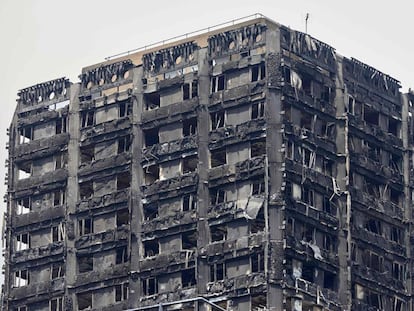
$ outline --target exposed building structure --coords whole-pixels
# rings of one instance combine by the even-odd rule
[[[414,178],[412,105],[414,94],[402,94],[397,80],[355,59],[341,56],[330,46],[306,34],[290,29],[262,16],[256,17],[152,48],[129,53],[83,69],[78,84],[62,78],[22,89],[18,94],[17,107],[9,131],[10,135],[4,239],[6,245],[2,310],[24,311],[93,310],[269,310],[306,311],[381,310],[404,311],[413,310],[411,237]]]

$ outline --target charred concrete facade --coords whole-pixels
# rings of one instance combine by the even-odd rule
[[[363,63],[337,54],[335,49],[306,34],[292,30],[262,16],[150,49],[126,55],[84,68],[77,84],[61,78],[21,90],[10,129],[7,206],[4,235],[6,246],[5,282],[2,295],[3,310],[27,311],[38,310],[285,310],[289,311],[344,310],[412,310],[412,203],[414,191],[413,128],[412,118],[414,94],[401,94],[398,81]]]

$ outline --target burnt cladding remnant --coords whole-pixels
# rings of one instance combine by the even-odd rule
[[[23,89],[19,92],[16,111],[9,129],[7,190],[4,234],[5,248],[5,281],[2,291],[2,310],[21,311],[104,310],[165,310],[314,311],[413,310],[411,232],[414,181],[413,168],[413,93],[402,94],[397,80],[355,59],[341,56],[331,47],[307,34],[292,30],[262,16],[224,26],[145,51],[139,51],[84,68],[77,84],[61,78]]]

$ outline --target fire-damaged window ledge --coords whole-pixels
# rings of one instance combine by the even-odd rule
[[[16,149],[15,162],[18,163],[29,160],[32,160],[36,158],[40,158],[60,152],[65,149],[69,141],[69,133],[63,133],[52,136],[54,137],[35,140],[29,143],[17,146]]]
[[[299,293],[311,297],[310,301],[316,301],[317,297],[321,297],[323,295],[323,299],[324,305],[328,306],[328,310],[337,311],[341,311],[343,310],[338,303],[339,300],[338,293],[325,288],[321,288],[315,284],[308,281],[300,278],[296,279],[290,277],[285,279],[286,289],[292,296],[296,296]]]
[[[11,260],[12,262],[17,264],[22,263],[27,263],[34,260],[38,261],[41,259],[45,259],[48,261],[50,260],[50,256],[58,256],[63,254],[64,248],[64,244],[61,240],[60,242],[51,243],[47,245],[35,248],[30,248],[22,251],[16,252],[12,255]]]
[[[252,98],[251,97],[258,98],[254,95],[262,95],[261,99],[264,98],[265,81],[263,80],[261,81],[255,82],[225,90],[219,91],[212,94],[211,95],[209,107],[211,107],[221,103],[226,107],[228,102],[230,107],[235,101],[241,101],[244,97],[246,101],[250,101]]]
[[[147,185],[141,186],[144,196],[148,196],[152,194],[157,192],[162,193],[174,190],[178,188],[186,187],[192,185],[196,184],[198,181],[198,175],[195,171],[187,174],[172,178],[164,180],[157,181],[151,184],[152,185]]]
[[[155,219],[148,221],[144,221],[142,225],[144,232],[152,232],[164,230],[172,230],[173,227],[184,225],[192,224],[197,222],[198,218],[196,211],[188,211],[184,212],[177,212],[170,216],[153,218]]]
[[[98,271],[94,271],[78,274],[77,273],[76,279],[76,284],[72,287],[79,287],[87,285],[88,287],[98,283],[108,281],[112,279],[117,278],[128,275],[129,271],[129,263],[125,263],[123,264],[115,265],[112,267],[102,270]]]
[[[86,145],[94,143],[102,142],[107,140],[116,138],[122,135],[127,133],[131,127],[131,122],[129,118],[125,118],[117,119],[99,124],[92,127],[86,127],[81,130],[80,145]]]
[[[221,294],[238,292],[244,290],[249,291],[259,287],[265,287],[266,283],[266,278],[264,273],[251,273],[248,275],[244,275],[231,278],[226,278],[225,280],[221,281],[207,283],[206,287],[208,294],[220,293]]]
[[[61,181],[66,181],[68,176],[68,171],[65,169],[57,169],[57,170],[50,172],[45,173],[40,176],[31,177],[17,181],[16,186],[15,185],[16,191],[17,191],[25,189],[37,188],[51,184],[57,183]]]
[[[209,187],[214,187],[235,181],[239,181],[251,178],[257,176],[264,175],[265,160],[265,156],[259,156],[237,163],[234,165],[223,165],[213,168],[209,170]]]
[[[333,215],[327,214],[329,213],[322,211],[324,210],[319,210],[305,203],[298,201],[291,200],[286,206],[287,210],[300,214],[302,216],[296,215],[300,219],[306,219],[307,222],[311,221],[315,223],[315,225],[324,226],[332,230],[337,230],[339,227],[339,220]]]
[[[98,246],[98,251],[105,250],[106,248],[110,249],[114,248],[119,241],[124,241],[128,240],[129,236],[129,226],[123,226],[123,227],[102,232],[91,234],[85,235],[79,238],[75,242],[75,247],[78,249],[78,253],[89,253],[94,246]],[[104,244],[109,244],[105,248]],[[83,251],[79,251],[81,249],[87,249]]]
[[[13,222],[15,227],[27,226],[31,224],[39,223],[47,221],[49,224],[52,219],[63,218],[65,215],[66,206],[57,206],[45,209],[38,212],[31,212],[27,214],[18,215],[13,217]]]
[[[65,281],[63,277],[58,279],[44,282],[37,282],[33,284],[22,287],[16,288],[12,288],[9,298],[12,300],[17,300],[23,298],[27,299],[27,302],[36,301],[36,297],[41,296],[55,292],[59,292],[63,293],[64,291]]]
[[[130,164],[131,160],[131,155],[128,153],[123,153],[110,157],[82,164],[79,169],[79,176],[87,176],[102,171],[109,170],[113,170],[117,167],[123,166],[127,164]]]
[[[163,273],[169,273],[170,266],[181,266],[188,267],[190,262],[194,262],[195,258],[195,250],[184,250],[180,251],[162,254],[164,253],[157,254],[159,255],[146,258],[140,261],[141,272],[150,271],[154,274]],[[177,270],[176,268],[173,270]]]
[[[255,138],[264,136],[264,132],[266,129],[266,123],[264,119],[258,119],[256,120],[251,120],[236,126],[227,126],[210,132],[209,137],[209,148],[212,149],[222,147],[222,146],[237,143],[241,141],[251,140]]]
[[[153,145],[149,147],[144,148],[142,153],[143,157],[142,163],[151,162],[149,163],[157,162],[157,163],[179,159],[181,158],[183,153],[188,153],[192,151],[196,151],[198,147],[197,144],[197,135],[193,135],[188,137],[168,142]]]
[[[394,242],[388,240],[382,236],[371,232],[363,228],[358,228],[352,227],[352,235],[354,239],[358,239],[365,243],[369,245],[375,246],[377,248],[383,248],[387,253],[392,254],[399,256],[405,256],[406,252],[406,247],[402,244]]]
[[[118,205],[122,203],[128,203],[129,188],[124,190],[116,191],[106,194],[102,196],[95,196],[89,199],[86,199],[79,202],[76,207],[76,213],[109,207],[110,211],[111,210],[116,208],[111,205]]]
[[[198,296],[196,287],[191,287],[193,288],[178,289],[174,291],[170,292],[161,293],[148,296],[140,297],[139,302],[140,306],[144,307],[162,303],[178,301],[182,299],[183,297],[188,298],[194,298]]]

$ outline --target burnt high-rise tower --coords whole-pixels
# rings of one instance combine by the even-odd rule
[[[413,94],[402,94],[397,80],[357,60],[341,56],[330,46],[306,34],[292,30],[262,16],[256,16],[144,50],[138,50],[83,69],[78,84],[61,78],[19,90],[16,111],[9,130],[7,208],[5,220],[5,281],[2,300],[4,310],[22,311],[99,310],[221,310],[258,311],[375,310],[408,311],[413,309],[411,233],[414,182],[413,165]]]

